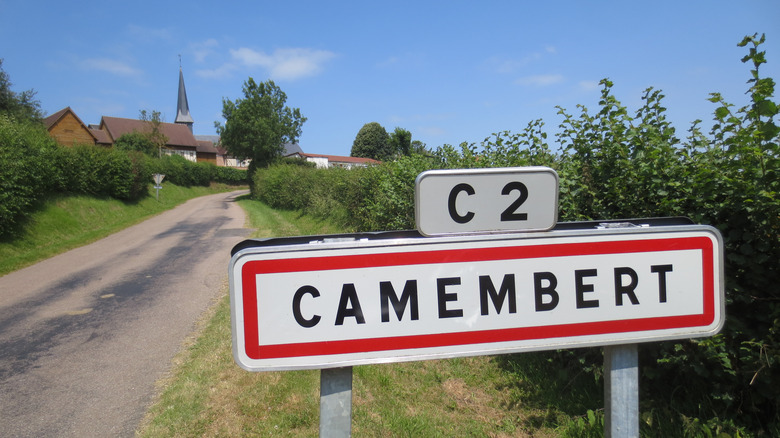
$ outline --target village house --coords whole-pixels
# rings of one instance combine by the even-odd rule
[[[328,155],[304,153],[302,151],[284,155],[287,157],[304,159],[309,162],[313,162],[317,168],[332,168],[336,167],[349,169],[357,167],[366,167],[370,165],[375,165],[380,163],[380,161],[368,158]]]
[[[161,153],[179,155],[193,162],[208,162],[220,166],[242,168],[248,167],[249,161],[231,157],[221,144],[219,135],[193,135],[194,120],[190,114],[182,70],[180,67],[178,88],[177,115],[174,123],[160,123],[159,128],[162,134],[168,139]],[[110,147],[122,136],[127,134],[151,132],[152,126],[149,122],[137,119],[102,116],[99,125],[86,125],[69,106],[43,119],[44,123],[50,135],[61,145],[70,146],[83,144]],[[304,159],[315,164],[317,168],[326,168],[339,167],[344,168],[363,167],[380,163],[373,159],[304,153],[298,144],[286,143],[282,156]]]

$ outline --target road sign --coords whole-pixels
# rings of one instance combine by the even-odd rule
[[[458,234],[462,233],[548,230],[554,227],[557,220],[558,198],[558,176],[554,170],[546,167],[515,167],[511,168],[436,170],[423,172],[417,178],[415,188],[415,211],[417,228],[424,235]]]
[[[156,186],[160,186],[165,176],[164,174],[153,174],[153,178]]]
[[[272,246],[244,247],[233,255],[229,269],[234,358],[241,367],[254,371],[327,368],[366,364],[588,346],[609,345],[708,336],[720,331],[724,318],[722,240],[718,231],[705,225],[551,231],[546,233],[527,233],[378,240],[360,239],[349,242],[315,242]]]

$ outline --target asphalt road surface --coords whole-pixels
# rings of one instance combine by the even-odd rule
[[[65,253],[0,278],[0,437],[132,437],[155,395],[155,382],[170,370],[172,359],[195,328],[197,320],[218,296],[226,281],[230,249],[250,233],[244,227],[244,212],[233,200],[244,191],[197,198],[169,211],[92,244]]]

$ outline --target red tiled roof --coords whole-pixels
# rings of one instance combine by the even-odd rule
[[[353,163],[356,164],[377,164],[381,163],[380,161],[368,158],[358,157],[345,156],[327,155],[320,154],[302,153],[291,154],[294,155],[298,155],[302,157],[321,158],[327,158],[329,162]]]
[[[117,139],[122,135],[134,132],[148,132],[150,128],[147,122],[141,120],[120,118],[103,116],[101,124],[101,129],[105,130],[113,141]],[[199,143],[186,125],[167,123],[161,123],[161,131],[168,139],[167,146],[179,146],[197,148]]]

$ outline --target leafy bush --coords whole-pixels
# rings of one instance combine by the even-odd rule
[[[662,423],[679,425],[692,433],[780,433],[780,294],[780,198],[780,130],[774,121],[779,109],[772,99],[775,85],[771,78],[762,78],[759,71],[766,54],[758,49],[765,39],[754,34],[738,44],[749,49],[742,61],[752,63],[748,105],[736,108],[715,92],[710,99],[716,106],[710,135],[703,135],[696,120],[683,140],[666,118],[662,92],[649,88],[642,94],[642,107],[632,113],[612,95],[612,81],[603,80],[598,110],[592,114],[583,105],[576,116],[559,107],[563,120],[555,137],[558,145],[550,149],[541,120],[531,122],[521,133],[502,132],[485,139],[481,144],[463,143],[458,149],[447,144],[438,148],[433,157],[412,156],[375,167],[338,174],[329,170],[270,168],[254,181],[256,191],[272,206],[305,210],[314,208],[312,203],[329,204],[332,211],[346,212],[345,220],[355,229],[367,231],[413,228],[413,186],[417,173],[432,168],[467,168],[509,166],[544,165],[556,169],[560,177],[559,218],[563,221],[662,216],[689,216],[696,222],[718,227],[725,242],[727,320],[722,333],[710,338],[642,345],[641,354],[642,388],[651,388],[653,399],[643,398],[643,431],[656,430]],[[575,364],[599,379],[601,359],[598,349],[557,352],[557,360]]]
[[[20,122],[5,114],[0,114],[0,236],[7,236],[34,207],[39,200],[56,185],[59,179],[58,170],[53,164],[57,161],[54,158],[58,147],[42,126],[31,122]]]
[[[62,148],[58,150],[56,163],[61,169],[62,179],[58,188],[63,192],[80,193],[98,196],[107,196],[122,200],[135,200],[146,193],[144,160],[136,154],[131,155],[125,152],[96,146],[83,145],[70,148]]]
[[[211,169],[212,175],[211,179],[213,181],[230,185],[245,185],[248,183],[247,178],[247,171],[244,169],[239,169],[227,167],[220,167],[210,163],[202,163]]]
[[[150,177],[154,173],[164,174],[166,182],[186,187],[197,186],[207,186],[210,184],[212,173],[209,166],[205,163],[194,163],[179,155],[165,155],[160,158],[151,159],[148,164]]]

